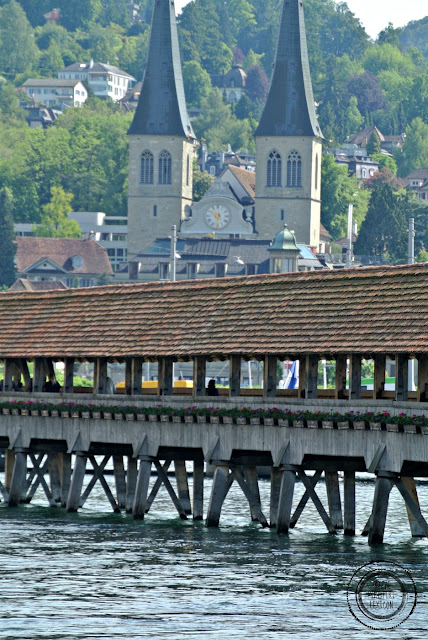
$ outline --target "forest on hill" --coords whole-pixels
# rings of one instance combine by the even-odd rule
[[[91,98],[83,109],[69,109],[48,130],[31,130],[25,122],[23,110],[18,107],[19,88],[28,77],[57,77],[58,71],[68,64],[93,60],[115,65],[141,80],[149,38],[153,0],[141,0],[133,3],[138,9],[138,20],[131,20],[128,0],[0,0],[0,190],[7,186],[15,221],[39,222],[45,206],[51,201],[53,186],[71,194],[73,210],[96,210],[118,215],[126,215],[127,167],[127,131],[132,116],[117,105]],[[338,4],[331,0],[305,0],[305,15],[311,72],[319,119],[327,146],[337,146],[366,125],[375,124],[383,134],[407,134],[403,151],[397,154],[389,168],[403,177],[415,168],[428,167],[428,66],[427,62],[428,18],[398,29],[387,23],[374,43],[344,1]],[[211,151],[231,145],[233,149],[254,148],[254,134],[266,97],[275,50],[282,0],[193,0],[183,10],[178,20],[183,72],[188,105],[201,112],[193,123],[197,136],[206,140]],[[343,234],[346,223],[346,204],[356,191],[355,211],[358,222],[362,223],[368,210],[370,192],[363,190],[337,166],[326,161],[323,171],[323,221],[335,238]],[[233,62],[240,63],[247,73],[247,94],[235,105],[226,104],[220,91],[212,86],[210,74],[221,74],[229,70]],[[60,22],[48,22],[45,16],[54,6],[60,9]]]

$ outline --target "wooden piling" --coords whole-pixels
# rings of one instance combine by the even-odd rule
[[[71,454],[67,453],[61,453],[58,457],[61,488],[61,506],[66,507],[69,492],[71,483]]]
[[[224,464],[221,464],[216,466],[214,474],[211,493],[206,520],[206,527],[218,527],[220,518],[221,511],[225,498],[227,494],[229,469],[228,465]]]
[[[281,483],[281,472],[279,468],[271,467],[271,477],[270,500],[270,527],[272,528],[276,527],[277,521],[277,516],[279,499]]]
[[[284,470],[282,475],[277,513],[276,528],[278,534],[284,533],[288,533],[290,525],[292,504],[293,500],[296,475],[296,471],[290,468]]]
[[[49,465],[50,489],[52,496],[53,500],[57,503],[61,503],[61,489],[59,459],[60,453],[54,453],[50,455]]]
[[[6,449],[5,456],[5,488],[8,492],[10,489],[14,465],[15,461],[15,451]]]
[[[345,471],[344,474],[344,535],[349,536],[355,536],[355,471]]]
[[[152,462],[151,458],[144,456],[146,457],[141,458],[138,473],[134,501],[132,511],[132,515],[134,519],[143,519],[146,511],[148,489],[149,485]]]
[[[77,512],[79,507],[86,467],[87,455],[82,452],[76,452],[75,461],[71,482],[66,504],[66,512]]]
[[[27,451],[23,449],[17,449],[15,452],[15,459],[9,492],[8,507],[17,507],[21,501],[26,489],[27,459]]]
[[[250,467],[246,466],[244,468],[244,478],[250,490],[253,495],[253,500],[249,503],[250,507],[250,513],[252,521],[259,521],[259,512],[261,509],[261,504],[259,488],[258,481],[258,477],[257,470],[255,466]],[[256,508],[253,506],[256,505]]]
[[[117,503],[119,508],[125,508],[126,502],[126,479],[123,458],[122,456],[114,455],[113,458],[113,465],[116,493]]]
[[[137,459],[132,457],[133,456],[128,456],[127,463],[126,488],[125,508],[127,513],[132,513],[133,503],[134,503],[137,480],[138,473],[137,466]]]
[[[202,459],[200,460],[195,460],[193,467],[193,520],[203,520],[203,509],[204,487],[204,463]]]
[[[185,513],[187,514],[191,514],[191,505],[188,481],[186,468],[185,461],[181,460],[176,460],[174,461],[177,491],[178,497]]]
[[[370,528],[368,541],[370,546],[382,543],[383,541],[390,492],[393,485],[391,479],[382,475],[378,475],[376,481],[371,518],[370,523]]]
[[[325,479],[329,510],[331,520],[336,529],[343,529],[343,522],[340,493],[338,473],[326,471],[325,474]]]

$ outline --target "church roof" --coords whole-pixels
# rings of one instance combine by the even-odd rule
[[[130,128],[128,133],[134,135],[155,135],[195,137],[188,114],[186,106],[179,48],[174,2],[170,0],[155,0],[149,46],[139,102]]]
[[[312,89],[309,65],[302,0],[284,0],[275,62],[268,97],[256,134],[258,136],[310,136],[323,137],[317,120]]]

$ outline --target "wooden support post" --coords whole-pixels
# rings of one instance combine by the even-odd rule
[[[194,384],[193,393],[194,397],[206,396],[206,358],[201,356],[194,357],[193,366],[193,378]]]
[[[46,376],[55,375],[55,371],[53,362],[52,358],[46,358],[45,361],[45,366]]]
[[[127,463],[126,490],[126,501],[125,505],[127,513],[132,513],[133,502],[134,503],[138,472],[137,467],[137,459],[132,457],[133,456],[128,456]]]
[[[356,400],[361,399],[361,356],[357,354],[351,354],[349,361],[349,400]]]
[[[229,368],[229,396],[233,397],[240,396],[240,387],[241,365],[241,356],[233,355],[230,357]]]
[[[314,489],[310,478],[308,477],[303,469],[299,469],[298,474],[299,477],[303,483],[309,494],[309,496],[313,502],[327,529],[331,534],[336,534],[336,529],[331,519],[326,512],[319,498]]]
[[[155,459],[154,462],[159,478],[163,483],[168,492],[175,507],[181,519],[187,519],[186,514],[179,499],[176,494],[163,467],[158,460]]]
[[[69,492],[71,483],[71,454],[67,453],[59,454],[59,467],[61,487],[61,506],[66,507]]]
[[[132,360],[132,382],[131,380],[132,388],[132,395],[142,395],[142,375],[143,359],[135,356]]]
[[[268,527],[269,525],[262,511],[261,506],[260,497],[258,489],[258,482],[255,487],[254,481],[255,479],[253,474],[249,475],[251,484],[252,486],[249,485],[244,478],[240,470],[236,468],[234,471],[235,478],[243,492],[249,503],[252,520],[259,522],[264,527]]]
[[[64,393],[74,393],[74,358],[64,358]]]
[[[22,374],[24,378],[24,384],[25,390],[29,391],[31,384],[31,378],[29,372],[27,361],[26,359],[22,358],[21,360],[20,358],[20,363]]]
[[[425,527],[421,521],[422,515],[420,512],[420,508],[418,496],[414,478],[410,477],[400,477],[405,490],[402,494],[405,499],[406,508],[412,537],[423,537],[427,535],[426,522]],[[400,482],[396,483],[399,490],[400,490]],[[414,506],[412,509],[410,500],[413,502]],[[416,509],[419,513],[415,512]],[[408,495],[406,497],[406,491]]]
[[[54,498],[45,479],[45,475],[49,468],[51,462],[52,454],[47,455],[45,463],[41,466],[41,461],[44,454],[42,454],[37,457],[30,452],[29,455],[33,467],[33,471],[37,476],[37,481],[34,482],[34,489],[31,496],[31,491],[25,502],[30,502],[31,499],[35,492],[37,485],[40,484],[48,500],[51,507],[57,507],[58,503]],[[59,480],[59,473],[58,475],[58,482]]]
[[[71,482],[66,504],[66,512],[77,512],[80,502],[84,478],[85,476],[87,456],[85,452],[76,452],[75,463],[72,475]]]
[[[173,359],[168,357],[160,358],[158,364],[158,383],[159,391],[160,395],[171,396],[173,393]]]
[[[396,355],[395,362],[395,401],[407,401],[408,397],[408,359],[407,355],[398,354],[400,355]]]
[[[125,395],[132,395],[132,379],[133,361],[131,358],[127,358],[125,362]]]
[[[158,475],[147,499],[146,510],[145,512],[148,513],[163,483],[162,478]],[[168,459],[163,463],[163,470],[167,473],[172,461]]]
[[[263,372],[264,376],[264,380],[263,393],[264,397],[276,397],[277,387],[277,357],[273,356],[267,355],[264,360],[264,368]]]
[[[344,535],[349,536],[355,536],[355,471],[345,471],[344,474]]]
[[[143,519],[146,511],[148,490],[150,478],[152,462],[152,458],[146,457],[141,458],[139,467],[134,501],[132,511],[132,515],[134,519]]]
[[[346,388],[346,383],[347,359],[346,355],[340,354],[336,357],[335,383],[335,399],[341,399],[345,398]]]
[[[222,508],[228,489],[229,466],[225,464],[219,464],[215,468],[210,499],[208,509],[205,526],[210,527],[218,527]]]
[[[325,471],[325,479],[327,494],[330,518],[336,529],[343,529],[343,522],[340,493],[338,473],[336,472],[331,472]]]
[[[44,360],[41,358],[34,358],[33,363],[33,377],[32,392],[41,392],[46,381]]]
[[[270,496],[270,527],[272,528],[276,527],[277,521],[277,516],[279,499],[281,483],[281,472],[279,468],[271,467],[270,475],[271,479]]]
[[[63,454],[57,453],[53,453],[50,457],[49,465],[50,487],[51,492],[53,500],[57,503],[61,503],[61,491],[60,472],[60,468],[59,457]]]
[[[418,355],[418,379],[417,400],[420,402],[428,401],[428,357],[425,355]]]
[[[374,358],[374,378],[373,399],[381,399],[384,391],[385,384],[386,362],[386,355],[380,354],[376,354]]]
[[[203,520],[203,508],[204,486],[204,463],[202,459],[198,460],[194,460],[193,469],[193,520]]]
[[[183,509],[186,514],[191,514],[191,506],[190,497],[187,474],[185,463],[185,461],[181,460],[175,460],[174,462],[176,479],[177,491],[178,497]]]
[[[393,485],[390,478],[378,474],[376,481],[370,525],[369,538],[368,542],[370,546],[382,543],[383,541],[390,492]]]
[[[15,451],[6,449],[5,454],[5,488],[8,492],[10,490],[15,460]]]
[[[26,489],[27,459],[27,449],[15,449],[15,459],[9,493],[8,507],[17,507],[21,501]]]
[[[318,374],[318,356],[314,355],[307,355],[306,358],[306,371],[305,394],[305,399],[312,399],[317,398]]]
[[[94,476],[101,484],[114,512],[116,513],[120,513],[120,508],[115,500],[111,490],[105,478],[103,473],[105,465],[108,460],[110,456],[105,456],[104,461],[102,465],[98,465],[95,456],[89,456],[89,459],[93,467],[94,471]]]
[[[252,521],[259,521],[259,512],[261,509],[261,505],[260,494],[259,490],[257,469],[255,465],[250,467],[244,466],[244,479],[255,499],[250,502],[250,513]],[[254,503],[257,506],[254,510]]]
[[[293,500],[296,475],[296,470],[289,465],[283,470],[279,497],[276,524],[276,529],[278,534],[284,533],[288,533],[290,525],[292,504]]]
[[[106,394],[107,390],[107,358],[101,357],[103,358],[96,358],[94,365],[94,394]]]
[[[14,361],[9,358],[4,358],[4,367],[3,390],[4,393],[9,393],[13,391],[13,375],[15,367]]]
[[[96,462],[95,467],[93,463],[94,458],[89,457],[90,460],[94,469],[94,472],[91,478],[84,491],[81,495],[79,504],[79,508],[83,507],[93,488],[98,480],[101,480],[101,476],[107,463],[110,459],[111,455],[106,455],[99,466]]]
[[[116,491],[117,503],[120,508],[125,508],[126,502],[126,480],[123,457],[119,455],[113,455],[113,466],[115,483]]]
[[[299,360],[299,377],[298,398],[305,398],[306,391],[307,365],[307,360],[305,356],[302,356]]]

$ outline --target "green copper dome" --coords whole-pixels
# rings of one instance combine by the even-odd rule
[[[287,224],[284,224],[284,229],[279,232],[275,235],[274,240],[268,251],[276,251],[280,250],[285,251],[294,251],[299,252],[294,234],[288,230]]]

